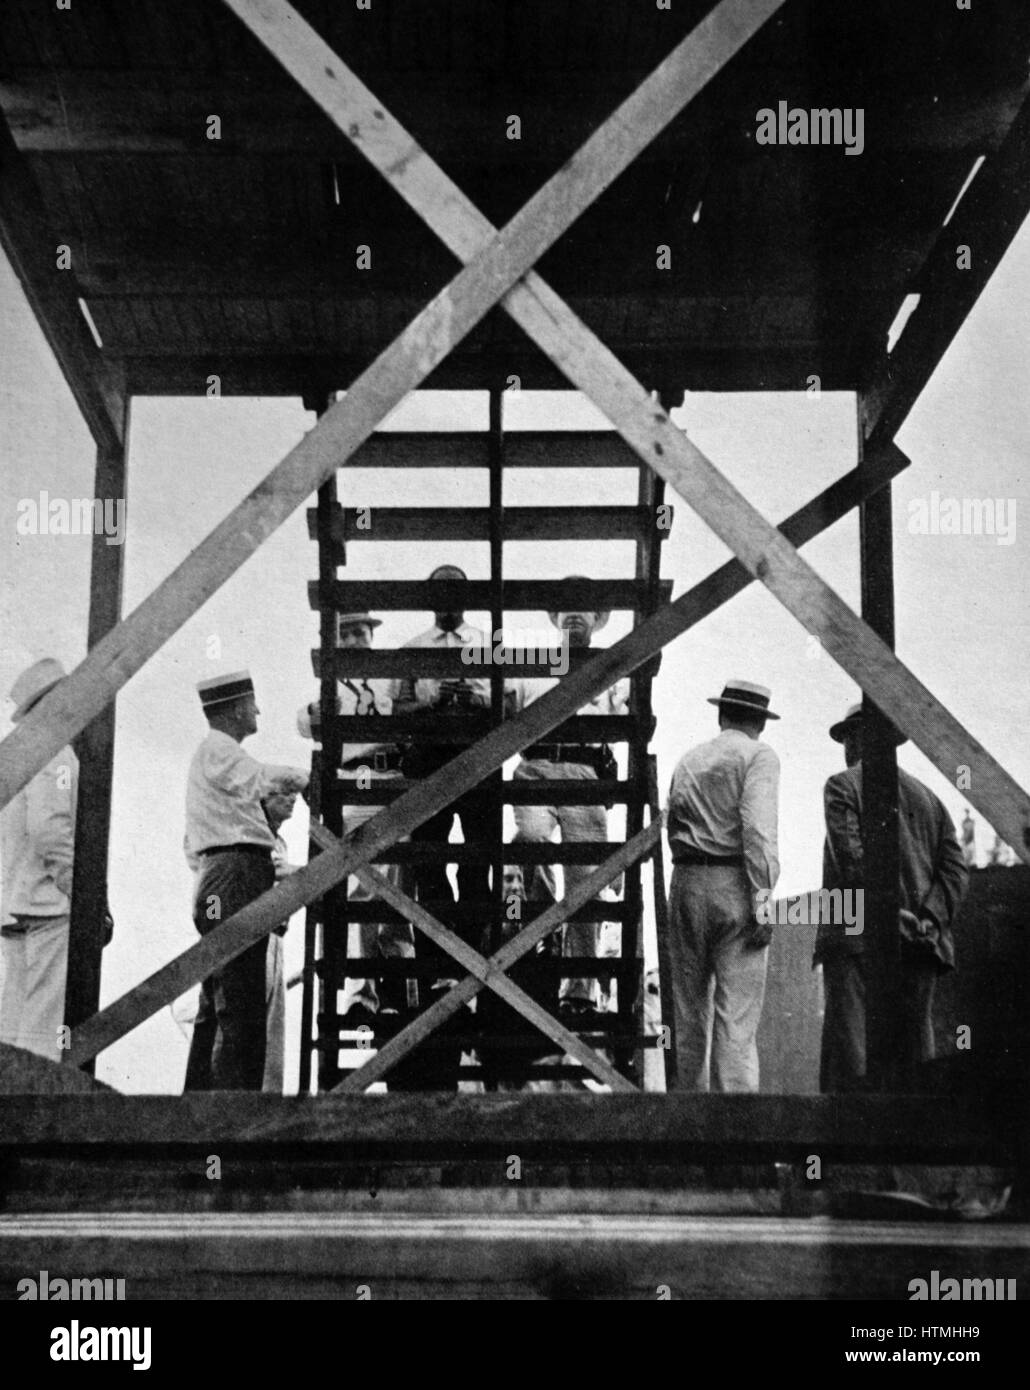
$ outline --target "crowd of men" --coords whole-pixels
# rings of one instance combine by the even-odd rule
[[[754,1092],[759,1087],[757,1040],[773,927],[763,910],[778,881],[779,758],[762,736],[774,714],[769,689],[748,680],[730,680],[710,702],[718,708],[718,733],[681,756],[672,776],[666,826],[673,864],[667,937],[678,1084],[684,1090]],[[188,767],[184,848],[194,873],[193,924],[205,936],[292,871],[279,831],[309,787],[305,769],[258,762],[241,745],[258,730],[254,684],[246,671],[200,681],[197,689],[208,728]],[[0,1040],[55,1058],[60,1056],[73,865],[77,759],[67,747],[0,812],[3,893]],[[903,1067],[915,1068],[933,1056],[932,1004],[936,979],[954,966],[952,924],[966,886],[967,868],[948,813],[934,794],[903,770],[899,774],[899,956]],[[203,985],[187,1064],[186,1089],[282,1089],[283,927],[214,972]],[[363,773],[370,785],[433,775],[461,748],[426,737],[405,742],[390,732],[388,716],[487,710],[491,684],[469,668],[468,676],[339,679],[337,713],[384,718],[383,738],[343,744],[339,766],[347,774]],[[813,964],[822,965],[825,997],[821,1084],[824,1091],[860,1089],[866,1079],[865,998],[870,983],[868,941],[841,921],[820,921]],[[863,711],[857,704],[828,733],[843,748],[846,768],[825,784],[824,887],[863,892],[866,870],[862,809]],[[487,854],[460,860],[455,893],[443,853],[415,863],[409,873],[390,863],[383,871],[477,950],[486,944],[493,899]],[[349,979],[341,1012],[348,1028],[429,1003],[455,983],[452,958],[419,934],[418,954],[432,961],[421,998],[412,979]],[[524,749],[514,773],[515,780],[571,783],[615,776],[618,768],[606,744],[541,742]],[[516,805],[516,842],[545,843],[560,829],[564,842],[607,840],[607,810],[591,796],[584,805]],[[467,846],[481,844],[494,814],[492,796],[476,788],[463,794],[412,832],[414,843],[444,843],[457,819]],[[417,942],[410,923],[354,924],[349,956],[413,958]],[[441,650],[487,644],[461,611],[443,611],[407,647]],[[564,979],[558,1009],[567,1026],[586,1028],[601,1005],[598,977]],[[11,692],[18,721],[66,675],[58,662],[46,658],[19,676]],[[558,897],[552,869],[506,867],[504,883],[539,911]],[[610,616],[605,612],[569,611],[548,615],[570,647],[589,647]],[[556,676],[504,680],[505,717],[515,716],[557,683]],[[368,648],[381,622],[365,611],[338,615],[338,648]],[[598,922],[572,921],[559,934],[564,955],[597,959],[600,950]],[[580,714],[620,714],[627,710],[628,683],[622,680],[590,701]],[[348,835],[381,809],[379,803],[347,806],[343,831]],[[300,733],[319,740],[320,702],[312,702],[297,715]],[[569,864],[564,869],[566,893],[591,869]],[[352,875],[347,886],[350,901],[369,901],[369,891]],[[429,578],[464,581],[463,570],[445,565]]]

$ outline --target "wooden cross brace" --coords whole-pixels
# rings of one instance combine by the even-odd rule
[[[354,873],[364,886],[381,897],[456,959],[470,974],[386,1044],[375,1057],[332,1089],[345,1092],[361,1091],[382,1076],[485,986],[491,989],[600,1080],[616,1091],[633,1091],[637,1089],[594,1050],[569,1031],[504,974],[512,965],[632,864],[650,854],[661,833],[662,817],[657,818],[578,884],[565,900],[554,904],[525,927],[488,960],[391,883],[382,872],[366,865]],[[310,837],[325,850],[337,848],[341,841],[317,821],[311,820]]]

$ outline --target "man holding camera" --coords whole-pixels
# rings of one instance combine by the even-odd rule
[[[443,713],[457,716],[487,709],[491,700],[488,680],[456,678],[442,680],[429,677],[399,681],[394,688],[394,713],[424,715]],[[492,796],[478,788],[466,793],[411,832],[413,843],[447,843],[455,817],[459,821],[465,845],[474,845],[492,816]],[[434,613],[434,625],[406,643],[404,647],[444,650],[487,645],[486,635],[466,622],[464,612],[453,609]],[[485,862],[457,866],[458,898],[463,905],[482,904],[482,922],[453,924],[458,935],[476,947],[489,913],[489,865]],[[447,904],[455,903],[444,854],[433,861],[414,867],[418,898],[447,923]],[[433,743],[430,736],[426,741],[414,740],[403,757],[403,775],[417,780],[432,775],[461,752],[463,743]],[[445,983],[455,975],[451,959],[427,938],[419,938],[418,951],[440,961]],[[467,581],[467,575],[457,566],[444,565],[432,570],[429,580]]]

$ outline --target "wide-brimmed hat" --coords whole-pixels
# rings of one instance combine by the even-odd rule
[[[15,722],[23,718],[29,707],[61,681],[67,674],[61,662],[53,658],[44,658],[30,665],[13,683],[9,696],[16,706],[10,717]]]
[[[708,703],[722,707],[741,710],[768,719],[780,719],[780,716],[769,709],[771,692],[767,687],[739,679],[728,680],[720,697],[708,697]]]
[[[254,685],[248,669],[207,679],[196,684],[202,705],[205,710],[241,699],[254,694]]]
[[[360,625],[367,625],[373,629],[381,625],[383,621],[372,617],[366,612],[353,612],[337,614],[337,634],[343,628]]]
[[[830,737],[837,743],[843,743],[847,732],[852,729],[857,729],[863,721],[863,704],[859,702],[849,707],[843,719],[832,725],[829,730]],[[906,736],[891,722],[895,745],[899,746],[908,741]]]
[[[586,610],[596,612],[597,620],[593,631],[598,631],[606,625],[610,617],[610,611]],[[588,577],[583,575],[567,575],[559,582],[563,583],[580,581],[585,582],[590,582]],[[559,627],[558,620],[559,613],[557,611],[548,613],[549,619],[555,627]]]

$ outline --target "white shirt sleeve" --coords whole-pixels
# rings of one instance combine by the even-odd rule
[[[770,891],[775,887],[779,874],[777,830],[779,777],[780,767],[776,753],[767,746],[759,748],[747,766],[740,803],[742,843],[746,872],[753,892]]]

